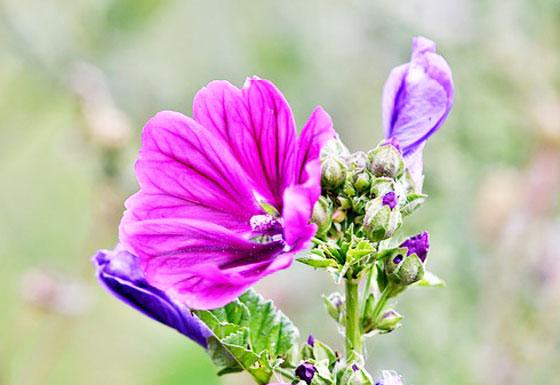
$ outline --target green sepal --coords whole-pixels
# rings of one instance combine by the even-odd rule
[[[406,199],[405,203],[401,205],[401,212],[403,216],[409,215],[421,206],[424,202],[428,196],[425,194],[414,193],[410,193],[406,195]]]
[[[445,281],[436,275],[428,271],[425,271],[422,279],[416,283],[417,286],[428,287],[442,287],[446,286],[446,285]]]

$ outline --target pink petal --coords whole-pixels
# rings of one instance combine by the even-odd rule
[[[269,81],[253,78],[248,79],[242,91],[225,81],[215,81],[197,93],[193,105],[193,112],[195,120],[226,142],[235,156],[252,180],[254,187],[266,202],[280,209],[282,202],[282,192],[293,180],[293,164],[296,148],[296,127],[290,107],[278,89]]]
[[[309,240],[315,235],[317,225],[309,223],[314,205],[321,194],[320,181],[320,152],[322,147],[331,139],[335,137],[332,121],[330,117],[321,107],[317,107],[304,127],[299,137],[297,154],[295,166],[295,183],[284,191],[284,208],[282,214],[284,221],[284,238],[289,245],[293,246],[296,251],[307,247]]]
[[[222,306],[230,302],[261,278],[289,265],[286,256],[276,257],[284,248],[284,241],[276,241],[262,244],[250,241],[224,227],[203,220],[166,218],[125,223],[121,225],[121,240],[127,248],[137,254],[140,260],[140,264],[148,282],[152,285],[164,291],[172,298],[196,309],[208,309]]]

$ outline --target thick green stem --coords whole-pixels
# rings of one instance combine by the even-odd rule
[[[358,283],[353,281],[347,280],[345,284],[346,292],[346,341],[347,359],[349,363],[356,358],[356,354],[363,355],[363,347],[362,334],[360,324],[360,303],[359,298]]]

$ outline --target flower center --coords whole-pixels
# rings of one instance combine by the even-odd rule
[[[272,215],[267,214],[263,215],[255,215],[251,217],[250,222],[251,227],[253,232],[263,234],[272,235],[276,234],[281,231],[282,227],[281,223],[275,218]]]

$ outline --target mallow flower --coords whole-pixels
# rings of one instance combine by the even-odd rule
[[[320,151],[323,145],[335,136],[330,116],[320,106],[315,109],[298,138],[292,111],[280,91],[269,81],[251,77],[240,90],[226,81],[214,81],[197,93],[193,105],[193,119],[179,112],[165,111],[159,113],[147,122],[142,133],[142,146],[134,169],[141,189],[125,202],[126,209],[119,228],[120,241],[129,252],[138,256],[140,268],[149,284],[163,291],[172,299],[195,309],[205,310],[220,307],[230,302],[263,277],[290,266],[295,253],[307,247],[317,228],[310,220],[313,207],[320,195]]]
[[[454,88],[451,70],[445,59],[436,53],[436,46],[434,42],[422,36],[413,39],[412,46],[412,54],[410,62],[399,66],[393,69],[388,78],[383,89],[382,106],[382,116],[385,139],[398,139],[391,142],[394,146],[397,142],[402,151],[406,166],[414,181],[416,189],[420,190],[423,182],[423,173],[422,154],[425,142],[444,122],[454,102]]]
[[[146,280],[139,266],[138,258],[124,249],[119,243],[114,250],[100,250],[92,257],[92,261],[95,266],[98,280],[110,293],[149,317],[174,329],[188,337],[205,348],[207,347],[207,338],[213,333],[183,304],[172,300],[162,291],[150,285]]]

